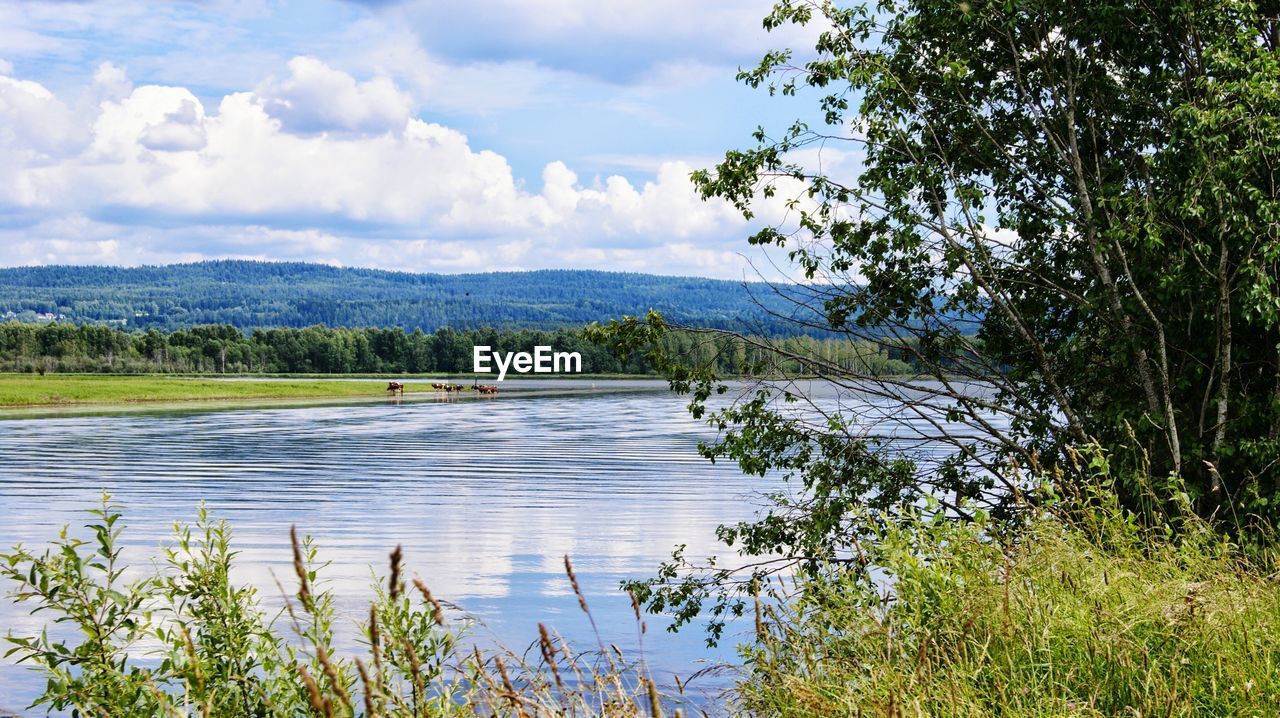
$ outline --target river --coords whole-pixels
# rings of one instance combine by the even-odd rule
[[[400,543],[409,572],[483,623],[476,636],[520,651],[536,638],[540,620],[588,649],[596,642],[563,573],[562,556],[570,554],[605,639],[635,656],[635,626],[628,598],[616,589],[621,579],[646,577],[680,543],[694,556],[715,552],[715,525],[751,516],[766,480],[744,477],[734,466],[708,464],[695,450],[709,430],[684,411],[686,399],[669,394],[659,381],[515,380],[495,399],[425,400],[307,405],[46,412],[0,420],[0,546],[43,547],[67,524],[79,527],[104,490],[124,507],[126,559],[144,571],[171,535],[174,521],[193,521],[200,503],[233,526],[239,579],[257,585],[268,607],[281,605],[273,574],[292,587],[289,526],[314,536],[330,566],[321,573],[337,593],[339,609],[348,627],[367,613],[372,568],[385,574],[389,550]],[[644,654],[655,675],[687,677],[705,666],[733,659],[732,648],[707,649],[697,626],[670,635],[662,618],[650,617]],[[21,711],[44,683],[37,673],[8,659],[0,665],[0,708]],[[44,620],[28,616],[28,606],[0,600],[0,633],[37,631]],[[339,637],[354,651],[354,630],[347,628]],[[706,692],[720,690],[726,679],[706,680]]]
[[[80,527],[105,490],[125,509],[125,557],[143,573],[170,539],[175,521],[192,522],[202,501],[213,516],[230,521],[238,554],[236,578],[257,587],[268,610],[283,605],[276,578],[293,591],[289,527],[314,536],[328,565],[320,575],[337,594],[342,649],[361,655],[354,626],[367,615],[373,570],[385,575],[391,549],[401,544],[409,572],[481,625],[469,634],[478,642],[522,651],[536,639],[541,621],[584,649],[597,643],[563,572],[563,555],[570,555],[606,641],[639,658],[631,601],[617,588],[622,580],[649,577],[680,543],[690,559],[721,552],[713,536],[717,525],[750,518],[761,505],[760,493],[778,489],[778,479],[744,476],[734,465],[708,463],[695,448],[714,433],[686,412],[687,397],[675,396],[658,380],[507,380],[499,397],[433,396],[287,405],[264,403],[27,411],[0,415],[0,547],[43,547],[67,524]],[[878,436],[927,465],[950,451],[936,440],[938,430],[961,436],[967,428],[944,420],[941,411],[923,421],[899,401],[821,382],[798,382],[784,387],[816,402],[808,409],[845,414],[868,436]],[[733,645],[751,626],[731,624],[722,647],[708,649],[699,625],[668,634],[664,618],[649,616],[643,656],[658,681],[667,685],[735,659]],[[0,715],[26,707],[43,684],[39,674],[0,658]],[[23,605],[0,600],[0,633],[30,634],[45,625]],[[700,703],[732,683],[732,673],[710,672],[689,685],[690,698]],[[720,400],[751,389],[742,384]]]

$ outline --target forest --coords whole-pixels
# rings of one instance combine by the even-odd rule
[[[153,328],[143,331],[93,324],[8,322],[0,323],[0,371],[31,373],[68,372],[111,373],[311,373],[334,374],[367,373],[471,373],[474,346],[487,345],[497,352],[532,351],[534,346],[551,346],[553,351],[580,352],[584,374],[650,374],[655,370],[640,351],[622,359],[586,338],[581,328],[499,330],[491,328],[456,330],[447,326],[429,334],[419,329],[407,332],[397,327],[332,328],[324,327],[254,329],[248,334],[231,325],[206,325],[166,332]],[[727,375],[799,373],[805,369],[789,356],[821,356],[833,364],[871,374],[913,374],[909,351],[898,351],[879,343],[792,336],[765,343],[727,335],[673,331],[661,339],[664,350]]]
[[[0,268],[0,318],[30,321],[56,319],[78,323],[103,323],[127,328],[171,330],[224,323],[245,330],[271,327],[346,326],[380,326],[433,332],[441,328],[559,329],[657,309],[674,323],[787,335],[805,332],[788,318],[795,307],[766,284],[687,277],[670,277],[630,273],[566,270],[443,275],[332,267],[320,264],[226,260],[174,265],[125,268],[105,266],[56,266]]]

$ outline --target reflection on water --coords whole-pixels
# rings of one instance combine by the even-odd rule
[[[193,521],[200,500],[234,527],[240,579],[254,583],[271,605],[280,605],[272,571],[291,587],[289,524],[316,536],[343,614],[354,622],[366,612],[371,567],[384,573],[389,549],[402,543],[409,568],[440,595],[484,621],[495,640],[519,650],[536,638],[539,620],[588,647],[595,642],[563,575],[562,556],[570,553],[606,639],[627,650],[636,640],[628,599],[615,589],[620,579],[646,576],[681,542],[693,556],[714,552],[714,525],[749,516],[754,503],[743,499],[764,485],[723,464],[710,465],[693,448],[707,429],[686,416],[683,399],[655,391],[579,391],[591,383],[574,393],[506,394],[497,401],[370,403],[214,412],[149,412],[0,420],[0,546],[43,546],[68,522],[76,526],[104,489],[126,508],[126,557],[142,567],[169,538],[174,520]],[[659,672],[687,676],[708,661],[732,659],[731,650],[707,651],[697,628],[673,635],[660,630],[662,621],[653,617],[645,645],[649,665]],[[0,664],[0,709],[25,707],[41,683],[27,668]],[[0,605],[0,631],[28,632],[41,624],[22,608],[4,600]],[[555,389],[546,379],[537,388]]]

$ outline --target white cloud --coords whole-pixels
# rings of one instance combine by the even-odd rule
[[[202,149],[207,142],[203,126],[203,107],[192,99],[184,98],[177,108],[165,114],[161,121],[147,126],[138,138],[139,144],[146,149],[161,151],[190,151]]]
[[[441,0],[409,0],[393,4],[383,12],[418,33],[426,46],[454,59],[499,58],[530,60],[547,67],[570,70],[615,81],[632,81],[664,62],[693,62],[730,67],[758,60],[765,50],[775,46],[794,46],[814,32],[788,26],[767,34],[761,22],[772,6],[772,0],[702,0],[693,4],[684,0],[648,0],[644,2],[600,2],[596,0],[547,0],[535,3],[518,0],[492,0],[481,3],[458,4]]]
[[[188,151],[202,149],[206,144],[204,108],[199,99],[186,88],[145,85],[135,89],[118,101],[104,101],[94,127],[90,156],[99,162],[113,163],[117,169],[133,166],[140,161],[149,162],[147,151]],[[107,164],[94,169],[109,169],[113,165]]]
[[[133,85],[123,68],[117,66],[110,62],[103,62],[97,68],[93,76],[94,89],[98,97],[103,100],[119,100],[126,96],[132,91]]]
[[[574,0],[458,4],[432,0],[378,0],[364,4],[211,0],[207,3],[33,2],[0,7],[0,262],[107,261],[129,264],[238,256],[447,271],[571,266],[741,276],[744,221],[724,204],[702,203],[688,183],[688,171],[712,164],[725,146],[744,142],[756,121],[772,123],[732,82],[732,66],[751,63],[768,47],[803,45],[788,30],[770,36],[759,25],[772,0],[609,2]],[[781,198],[759,213],[765,222],[782,216]]]
[[[112,227],[93,222],[82,216],[49,219],[34,227],[26,227],[16,230],[0,230],[0,245],[4,245],[5,265],[68,264],[115,264],[128,260],[121,252],[126,246],[115,236],[117,232]]]
[[[152,85],[131,86],[122,70],[107,64],[99,68],[97,84],[104,98],[89,117],[75,117],[53,93],[37,83],[0,76],[0,151],[6,152],[7,191],[0,190],[0,216],[21,227],[0,232],[8,263],[93,261],[125,264],[211,256],[247,256],[442,271],[570,266],[724,274],[741,261],[719,244],[741,237],[743,222],[726,204],[701,202],[688,179],[692,165],[673,159],[655,164],[653,178],[637,184],[617,175],[583,182],[565,162],[546,164],[540,188],[525,187],[501,154],[472,148],[467,137],[454,129],[406,116],[401,91],[387,79],[362,82],[318,62],[302,58],[290,64],[294,85],[266,83],[257,90],[226,95],[212,111],[188,88]],[[349,131],[309,132],[319,118],[302,123],[278,117],[280,97],[319,98],[309,83],[330,88],[341,97],[327,121]],[[290,111],[304,113],[308,105],[299,99]],[[353,131],[381,125],[379,133]]]
[[[0,208],[7,204],[19,207],[41,204],[40,190],[33,184],[29,170],[53,163],[82,147],[87,137],[71,110],[44,86],[34,82],[0,75]]]
[[[295,57],[288,64],[289,78],[266,82],[256,91],[269,115],[281,121],[288,130],[298,132],[348,131],[378,133],[402,129],[412,108],[412,101],[408,94],[399,90],[391,79],[381,75],[360,83],[348,74],[330,67],[321,61],[310,57]]]
[[[4,265],[75,264],[107,264],[130,265],[197,261],[215,258],[306,261],[404,271],[460,272],[524,270],[546,268],[573,268],[704,276],[738,279],[752,274],[734,242],[711,246],[684,242],[645,248],[620,248],[559,242],[554,238],[519,238],[491,240],[353,236],[319,229],[294,230],[252,225],[187,225],[161,228],[117,225],[77,216],[48,220],[22,229],[0,229],[0,247],[4,247]]]
[[[36,155],[50,156],[58,154],[65,148],[74,131],[74,119],[68,107],[50,91],[39,83],[0,75],[0,147],[6,147],[30,157]]]

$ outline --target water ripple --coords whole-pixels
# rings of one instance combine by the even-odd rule
[[[0,524],[0,546],[46,544],[63,524],[79,525],[104,489],[126,508],[126,556],[142,566],[169,537],[174,521],[191,521],[200,502],[232,523],[240,552],[238,578],[256,584],[268,604],[279,605],[272,572],[289,577],[288,529],[291,523],[314,535],[331,564],[323,574],[340,596],[339,608],[353,620],[366,611],[371,566],[382,572],[389,548],[402,543],[410,568],[439,594],[479,616],[503,644],[523,646],[536,635],[536,622],[548,620],[571,639],[593,642],[559,567],[562,554],[572,554],[600,622],[624,650],[634,634],[627,599],[615,591],[619,580],[646,576],[680,542],[694,555],[714,551],[714,525],[750,515],[742,496],[762,487],[728,466],[705,463],[694,450],[707,431],[684,412],[684,400],[657,392],[534,397],[448,403],[367,404],[200,412],[156,412],[0,420],[0,502],[8,519]],[[696,631],[671,635],[652,630],[646,642],[651,666],[688,675],[702,659],[730,657],[706,652]],[[0,708],[25,705],[40,684],[36,675],[14,665],[0,665]],[[0,630],[28,631],[40,624],[12,603],[0,602]]]

